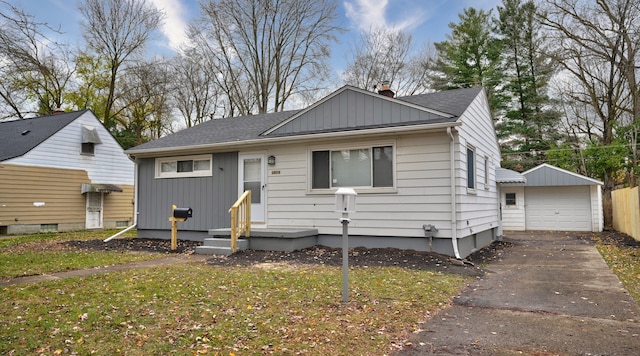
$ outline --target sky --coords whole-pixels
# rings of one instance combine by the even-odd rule
[[[416,46],[421,46],[426,42],[432,43],[446,40],[445,36],[450,30],[448,26],[449,22],[458,22],[458,14],[468,7],[489,10],[501,4],[502,0],[337,0],[340,25],[348,30],[339,37],[339,43],[335,45],[332,52],[331,65],[336,73],[344,69],[348,53],[353,46],[360,31],[379,26],[398,29],[411,33]],[[8,2],[21,8],[33,16],[37,22],[46,23],[53,28],[59,29],[62,33],[53,35],[54,39],[73,46],[82,44],[81,29],[82,16],[78,10],[79,0],[8,0]],[[145,0],[165,13],[161,32],[148,47],[152,54],[160,54],[168,57],[172,56],[182,43],[187,40],[185,33],[186,26],[200,15],[199,0]]]

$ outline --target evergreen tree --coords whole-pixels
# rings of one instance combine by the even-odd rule
[[[467,8],[459,15],[460,23],[449,23],[452,32],[446,36],[447,40],[434,44],[437,52],[437,58],[430,70],[430,76],[435,90],[443,90],[481,86],[486,88],[492,110],[495,115],[503,106],[503,98],[495,90],[499,87],[501,74],[499,69],[501,48],[501,42],[491,32],[491,11],[487,12],[473,8]]]
[[[557,124],[560,116],[550,105],[550,100],[547,94],[547,87],[555,67],[550,57],[544,55],[542,46],[547,43],[541,34],[540,25],[536,18],[537,7],[532,0],[503,0],[503,6],[499,6],[495,30],[502,42],[502,68],[505,75],[503,93],[507,97],[505,115],[497,123],[496,127],[498,135],[501,140],[502,151],[507,154],[503,167],[519,170],[525,170],[533,167],[546,160],[546,152],[555,145],[558,138]]]

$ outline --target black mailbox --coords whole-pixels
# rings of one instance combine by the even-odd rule
[[[191,208],[175,208],[173,211],[173,217],[176,218],[185,218],[183,219],[191,218],[193,212]]]

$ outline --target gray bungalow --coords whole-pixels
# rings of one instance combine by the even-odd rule
[[[212,120],[128,150],[137,163],[137,227],[139,237],[169,238],[171,205],[193,208],[193,218],[179,225],[179,239],[204,240],[210,232],[230,227],[229,208],[245,190],[252,190],[252,231],[248,246],[255,249],[292,249],[315,245],[340,246],[342,229],[335,211],[335,190],[341,187],[353,187],[357,193],[357,207],[349,227],[351,246],[388,247],[437,252],[463,258],[499,237],[499,199],[495,170],[500,161],[500,153],[485,92],[481,87],[394,98],[390,89],[376,93],[349,86],[345,86],[303,110]],[[280,240],[286,237],[300,242],[284,246]]]

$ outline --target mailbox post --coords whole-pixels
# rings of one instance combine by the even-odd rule
[[[171,242],[171,249],[176,251],[177,247],[177,222],[185,222],[188,218],[192,217],[192,208],[177,208],[176,205],[172,205],[172,212],[171,216],[168,220],[172,223]]]
[[[343,303],[348,303],[348,250],[349,246],[348,241],[348,225],[351,220],[348,216],[349,213],[355,212],[355,201],[357,194],[352,188],[340,188],[335,192],[336,200],[336,212],[341,214],[339,220],[342,224],[343,232],[342,239],[343,281]]]

